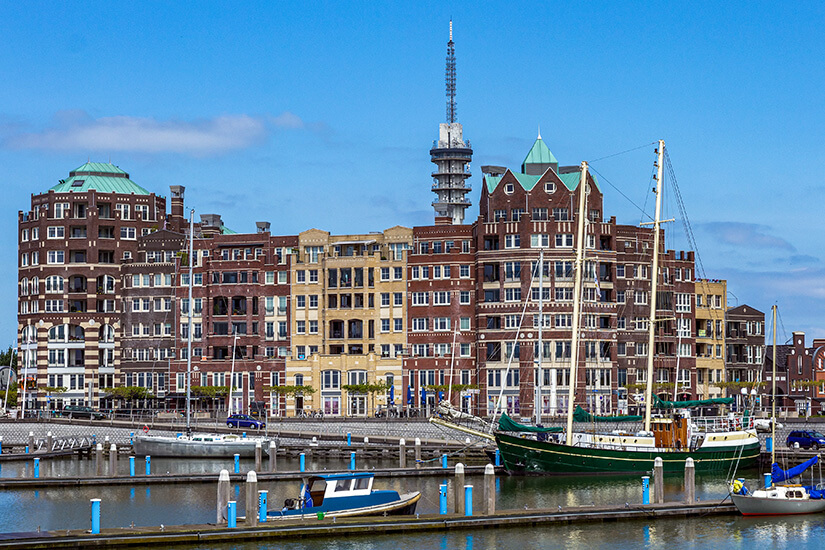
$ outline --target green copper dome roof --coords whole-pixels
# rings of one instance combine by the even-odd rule
[[[558,165],[558,161],[546,145],[540,136],[539,136],[534,143],[522,164],[550,164],[554,163]]]
[[[70,172],[69,178],[49,189],[59,193],[74,192],[80,193],[95,190],[102,193],[113,193],[126,194],[149,195],[148,191],[129,179],[129,174],[118,167],[109,163],[97,163],[89,162]]]

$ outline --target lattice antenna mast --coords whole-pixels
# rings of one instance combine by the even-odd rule
[[[457,121],[455,93],[456,95],[456,70],[455,49],[452,34],[452,20],[450,20],[449,29],[449,41],[447,45],[446,70],[446,79],[447,113],[447,122],[452,123]]]

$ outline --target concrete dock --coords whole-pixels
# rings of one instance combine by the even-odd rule
[[[199,546],[227,542],[270,542],[284,539],[337,537],[367,535],[373,537],[410,532],[494,529],[580,523],[607,523],[632,520],[654,520],[664,518],[687,518],[739,514],[730,502],[706,503],[697,504],[667,503],[655,505],[631,505],[621,508],[592,506],[537,510],[504,511],[491,515],[466,516],[457,514],[437,515],[327,519],[319,520],[313,515],[300,520],[272,520],[254,527],[229,528],[212,524],[157,527],[102,529],[99,535],[80,530],[16,533],[4,533],[0,539],[0,548],[42,549],[107,547],[111,548],[183,545]]]

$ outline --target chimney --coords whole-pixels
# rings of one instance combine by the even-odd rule
[[[221,234],[222,221],[220,214],[201,214],[201,232],[204,238],[210,238]]]
[[[257,232],[258,233],[266,233],[270,232],[270,226],[271,226],[270,222],[262,221],[258,221],[260,222],[256,222]]]
[[[183,218],[184,204],[184,196],[185,186],[175,185],[170,186],[171,196],[171,216],[181,219]]]

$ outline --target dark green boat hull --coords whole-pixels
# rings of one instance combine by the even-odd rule
[[[693,458],[696,472],[727,471],[733,463],[738,463],[738,468],[747,468],[755,465],[760,453],[760,444],[756,442],[743,446],[720,447],[710,450],[676,451],[639,451],[604,449],[569,446],[552,441],[540,441],[499,433],[495,437],[503,464],[508,472],[531,474],[623,473],[643,473],[653,470],[655,458],[662,457],[664,472],[684,472],[686,458]]]

